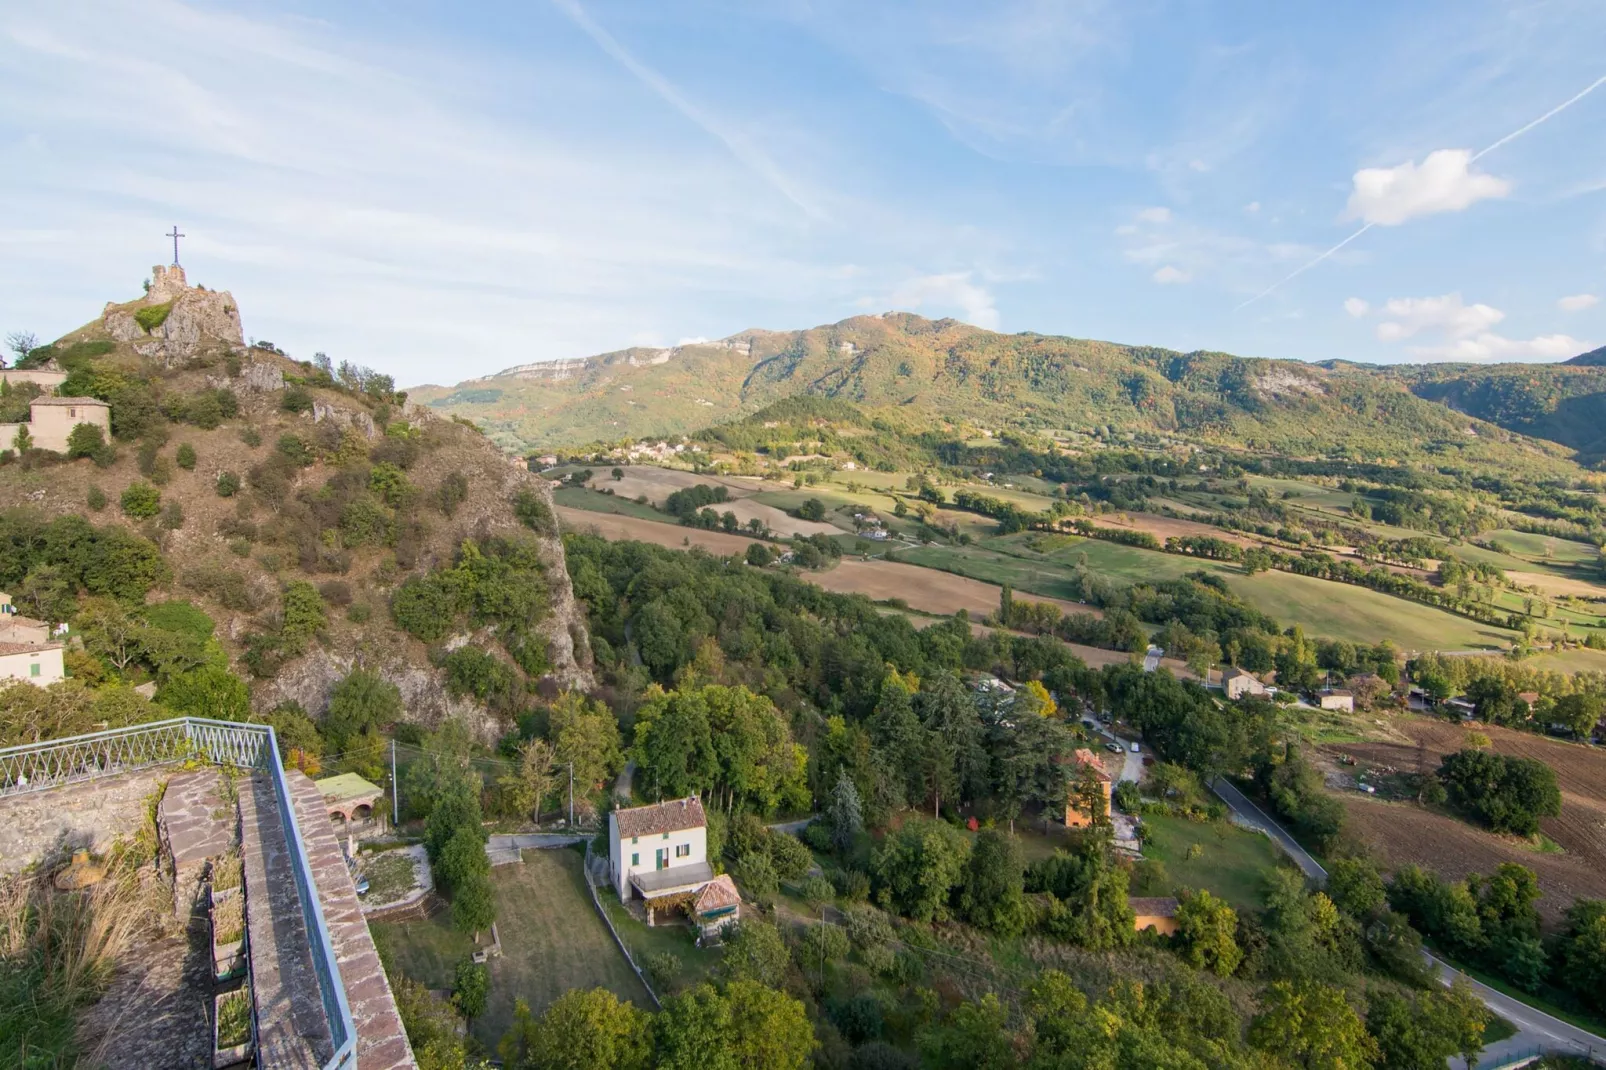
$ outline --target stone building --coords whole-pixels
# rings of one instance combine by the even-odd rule
[[[1246,696],[1260,696],[1266,694],[1266,688],[1256,677],[1244,670],[1234,667],[1227,670],[1222,677],[1223,690],[1227,698],[1235,701]]]
[[[67,451],[67,440],[73,428],[82,423],[98,425],[109,440],[111,434],[109,405],[97,399],[85,397],[39,397],[30,401],[30,421],[25,424],[8,423],[0,425],[0,450],[13,448],[19,429],[27,429],[33,448],[63,453]]]
[[[52,361],[43,366],[31,369],[0,368],[0,382],[4,382],[14,389],[23,384],[32,384],[39,387],[46,394],[51,393],[67,379],[67,373],[56,366]]]
[[[1081,806],[1080,793],[1084,771],[1090,769],[1098,780],[1104,796],[1104,811],[1107,820],[1112,811],[1113,779],[1105,770],[1101,759],[1088,748],[1078,748],[1073,755],[1074,767],[1067,786],[1068,795],[1064,821],[1066,827],[1080,828],[1090,825],[1093,819],[1093,814],[1084,812]]]

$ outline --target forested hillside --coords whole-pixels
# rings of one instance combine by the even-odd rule
[[[150,349],[157,341],[126,343],[111,336],[105,318],[31,353],[18,364],[68,372],[58,393],[109,402],[111,434],[80,424],[64,454],[9,441],[0,456],[0,584],[24,615],[68,626],[85,648],[67,651],[68,673],[87,694],[151,682],[164,709],[233,716],[283,709],[320,718],[336,685],[360,667],[396,694],[395,713],[427,725],[454,714],[493,739],[521,693],[548,679],[566,686],[590,683],[584,621],[575,613],[546,485],[506,459],[476,429],[407,405],[388,377],[366,368],[289,360],[269,345],[202,344],[180,356]],[[7,419],[26,418],[36,385],[21,382],[3,391]]]
[[[529,365],[451,388],[423,387],[413,395],[440,411],[475,419],[503,447],[518,450],[689,433],[791,396],[811,395],[848,401],[879,417],[916,429],[939,427],[1056,431],[1108,442],[1135,433],[1297,458],[1408,461],[1428,458],[1457,467],[1565,472],[1568,449],[1523,438],[1413,394],[1404,381],[1348,365],[1331,367],[1030,334],[1004,335],[949,321],[892,312],[795,332],[748,331],[719,342],[658,351],[635,350],[556,365]]]

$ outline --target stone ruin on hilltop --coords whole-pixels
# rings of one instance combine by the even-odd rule
[[[170,366],[209,352],[243,349],[244,340],[238,306],[230,293],[189,285],[181,265],[152,267],[152,279],[144,297],[132,302],[107,304],[102,315],[102,324],[113,339],[130,344],[141,356],[161,358]]]

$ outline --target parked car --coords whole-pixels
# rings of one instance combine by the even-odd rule
[[[1140,745],[1136,740],[1130,743],[1130,751],[1135,754],[1140,752]]]
[[[1123,749],[1120,744],[1112,742],[1105,745],[1105,746],[1108,751],[1119,754]]]

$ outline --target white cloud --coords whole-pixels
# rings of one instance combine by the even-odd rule
[[[1185,283],[1191,281],[1192,277],[1191,273],[1180,269],[1172,265],[1168,264],[1161,267],[1154,272],[1152,277],[1155,282],[1164,285]]]
[[[1425,330],[1437,330],[1450,339],[1469,338],[1483,332],[1505,318],[1504,312],[1484,304],[1465,305],[1459,292],[1436,297],[1416,298],[1391,298],[1379,311],[1379,315],[1387,318],[1377,326],[1377,337],[1383,341],[1398,341],[1412,337]]]
[[[972,282],[972,272],[958,272],[917,277],[907,280],[896,288],[891,295],[891,304],[913,309],[928,305],[944,308],[957,308],[963,311],[962,319],[976,326],[991,330],[999,329],[1000,319],[993,296],[986,288]]]
[[[1562,297],[1557,302],[1557,307],[1564,311],[1573,312],[1585,310],[1597,304],[1600,298],[1593,294],[1584,293]]]
[[[1139,222],[1154,224],[1163,224],[1172,220],[1172,214],[1169,208],[1162,206],[1157,206],[1144,209],[1138,212],[1136,217]]]
[[[1259,200],[1250,202],[1243,207],[1243,213],[1253,215],[1259,213],[1261,206]]]
[[[1361,220],[1370,225],[1393,226],[1417,217],[1444,212],[1462,211],[1480,200],[1505,197],[1512,187],[1509,181],[1471,170],[1472,152],[1462,149],[1443,149],[1430,153],[1419,166],[1411,160],[1392,168],[1362,169],[1353,175],[1353,190],[1348,202],[1346,218]]]
[[[1510,339],[1487,331],[1471,337],[1463,338],[1442,346],[1423,346],[1409,347],[1412,353],[1424,359],[1469,362],[1524,361],[1551,361],[1569,358],[1588,349],[1588,344],[1563,334],[1545,335],[1526,340]]]
[[[1345,311],[1351,318],[1360,318],[1366,315],[1370,308],[1369,303],[1363,299],[1356,297],[1347,298],[1343,305]]]
[[[694,337],[683,337],[678,340],[676,345],[680,347],[705,344],[709,342],[710,338],[700,336]]]

